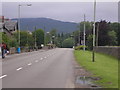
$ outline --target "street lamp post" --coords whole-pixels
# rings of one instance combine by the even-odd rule
[[[21,11],[20,13],[20,7],[23,6],[31,6],[33,4],[19,4],[18,7],[18,42],[19,46],[18,49],[18,53],[22,52],[21,51],[20,44],[20,29],[21,31],[20,24],[20,15]]]
[[[46,30],[45,32],[46,27],[44,25],[44,46],[46,46]]]
[[[37,51],[37,46],[36,39],[37,41],[36,36],[36,27],[34,27],[35,31],[35,48]]]

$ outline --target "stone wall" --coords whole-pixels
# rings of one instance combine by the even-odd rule
[[[115,57],[120,59],[120,47],[106,46],[98,46],[94,47],[95,52],[107,54]]]

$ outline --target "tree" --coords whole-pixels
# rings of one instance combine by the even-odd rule
[[[108,32],[109,40],[109,45],[112,46],[117,45],[117,35],[115,31],[113,30]]]
[[[99,47],[100,46],[104,46],[109,45],[109,37],[108,33],[110,30],[110,28],[109,23],[104,20],[105,21],[101,21],[99,24],[99,30],[98,37],[99,35],[98,42]]]
[[[57,34],[57,30],[56,29],[52,29],[50,32],[51,37],[54,36],[58,35]]]
[[[92,44],[93,39],[93,35],[92,34],[88,36],[87,39],[87,43],[86,43],[88,47],[89,50],[92,50],[93,48],[93,42]]]
[[[9,46],[10,39],[6,34],[2,33],[2,43],[4,43],[8,45]]]
[[[63,41],[63,46],[61,47],[66,48],[72,48],[74,45],[74,40],[72,38],[68,38]]]
[[[27,32],[25,31],[21,31],[20,34],[20,46],[23,47],[27,46],[28,42],[27,44],[27,37],[28,39],[27,34]]]
[[[80,36],[80,31],[78,30],[73,32],[73,36],[75,41],[75,45],[76,47],[79,42]]]
[[[120,45],[120,23],[116,22],[112,23],[110,25],[111,32],[113,29],[116,33],[117,41],[119,47]]]
[[[41,44],[44,44],[44,31],[42,29],[38,29],[34,31],[33,34],[34,40],[36,35],[36,42],[38,47],[41,47]]]
[[[9,36],[6,34],[2,33],[2,42],[6,44],[8,48],[13,47],[17,47],[18,45],[17,39],[13,36]]]
[[[27,42],[28,46],[29,47],[34,47],[34,40],[33,35],[28,33],[27,37],[29,38],[27,38],[28,44]]]

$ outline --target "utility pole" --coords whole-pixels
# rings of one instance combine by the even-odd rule
[[[84,13],[84,38],[83,36],[84,40],[84,46],[83,50],[85,51],[85,35],[86,37],[85,31],[86,33],[85,28],[86,30],[85,21],[86,17]]]
[[[97,24],[97,28],[96,39],[96,46],[98,46],[98,42],[99,34],[99,23]]]
[[[93,46],[92,59],[93,63],[95,60],[95,53],[94,49],[95,45],[95,26],[96,14],[96,0],[94,2],[94,22],[93,35]]]

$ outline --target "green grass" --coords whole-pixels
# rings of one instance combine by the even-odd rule
[[[101,79],[96,81],[95,83],[99,84],[100,85],[105,88],[118,88],[118,60],[115,58],[107,55],[96,53],[95,54],[95,62],[92,62],[92,52],[88,51],[81,51],[75,50],[74,52],[76,60],[77,60],[77,62],[87,70],[89,70],[92,74],[93,72],[93,76],[96,77],[100,77]]]

